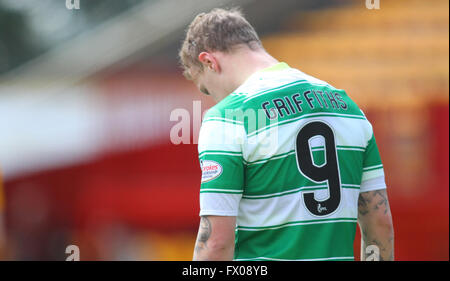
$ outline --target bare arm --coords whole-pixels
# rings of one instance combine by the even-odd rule
[[[215,260],[232,260],[234,255],[234,245],[236,221],[236,217],[232,216],[201,216],[200,224],[194,252],[193,261]]]
[[[361,235],[362,239],[361,244],[361,260],[366,260],[371,254],[371,247],[372,249],[374,244],[379,250],[379,260],[394,260],[394,233],[392,221],[392,217],[387,196],[386,189],[383,189],[360,193],[358,201],[358,221],[361,231]]]

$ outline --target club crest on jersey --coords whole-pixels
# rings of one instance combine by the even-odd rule
[[[324,206],[321,206],[320,202],[317,206],[317,210],[319,213],[323,213],[322,212],[327,210],[328,209]]]
[[[202,174],[202,178],[201,182],[203,183],[208,182],[219,177],[222,173],[223,169],[221,165],[218,162],[209,160],[203,160],[199,163],[201,164]]]

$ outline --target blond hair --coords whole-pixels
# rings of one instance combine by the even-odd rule
[[[192,75],[190,71],[194,66],[197,71],[203,71],[203,66],[198,59],[198,55],[202,52],[206,51],[211,52],[215,51],[230,52],[235,45],[244,44],[253,49],[262,48],[261,42],[255,30],[244,17],[241,11],[237,8],[233,8],[228,10],[217,8],[209,12],[198,14],[191,23],[188,28],[185,39],[179,52],[180,63],[183,69],[183,75],[188,79],[192,79]]]

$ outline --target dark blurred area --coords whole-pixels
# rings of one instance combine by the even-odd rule
[[[258,1],[132,0],[124,1],[80,0],[80,9],[68,9],[63,0],[27,1],[0,0],[0,183],[0,258],[6,260],[65,260],[67,245],[78,245],[82,260],[191,260],[198,226],[200,171],[195,141],[198,130],[195,118],[190,118],[190,143],[174,145],[170,139],[171,130],[178,121],[170,118],[174,110],[181,109],[194,116],[198,109],[193,101],[201,101],[201,113],[213,105],[213,101],[199,93],[192,83],[185,81],[178,66],[177,53],[185,29],[196,14],[217,7],[240,6],[259,34],[267,51],[279,60],[342,89],[361,107],[373,125],[384,166],[395,230],[395,255],[397,260],[449,260],[449,52],[448,1],[381,0],[380,10],[366,8],[364,0],[333,1],[311,0]],[[359,258],[360,237],[355,238],[355,259]]]

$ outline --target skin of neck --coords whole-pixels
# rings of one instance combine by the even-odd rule
[[[233,48],[230,52],[212,52],[216,59],[220,70],[214,74],[219,90],[211,94],[212,98],[217,102],[223,99],[244,83],[250,76],[256,72],[279,63],[279,61],[274,58],[262,48],[252,49],[245,45],[240,46],[238,45]]]

